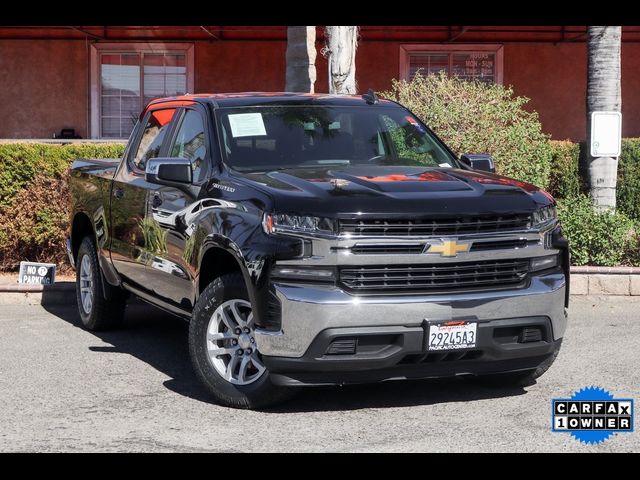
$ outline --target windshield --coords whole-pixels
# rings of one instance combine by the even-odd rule
[[[456,167],[455,159],[425,127],[421,122],[401,107],[365,106],[357,107],[309,106],[258,107],[226,108],[217,110],[223,144],[224,161],[231,167],[240,171],[263,171],[325,166],[383,165],[388,166],[419,166],[441,168]]]

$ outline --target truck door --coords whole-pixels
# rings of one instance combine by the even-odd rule
[[[143,127],[137,129],[137,136],[131,139],[132,144],[121,166],[115,176],[111,191],[111,258],[114,266],[125,282],[141,290],[153,291],[146,277],[146,267],[156,253],[166,250],[166,245],[158,227],[147,214],[147,209],[157,185],[146,182],[144,173],[147,160],[164,154],[172,120],[177,108],[159,108],[148,111],[142,121]]]
[[[167,157],[188,159],[192,162],[193,184],[187,187],[158,186],[150,199],[149,214],[152,221],[160,226],[167,247],[162,251],[155,254],[151,262],[147,264],[147,274],[155,296],[186,310],[192,310],[195,298],[197,263],[197,250],[203,240],[199,235],[197,219],[199,214],[215,202],[205,199],[199,199],[201,187],[205,182],[210,166],[210,141],[208,135],[206,110],[198,104],[183,108],[175,117],[175,124],[166,154]]]

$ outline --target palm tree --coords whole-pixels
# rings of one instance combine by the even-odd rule
[[[587,139],[591,137],[591,113],[595,111],[621,111],[620,67],[621,59],[621,26],[588,26],[588,68],[587,91]],[[588,151],[586,156],[591,196],[595,209],[615,211],[616,201],[617,158],[607,157],[591,157]]]
[[[286,71],[285,90],[289,92],[299,92],[314,93],[314,85],[316,78],[316,70],[315,66],[316,52],[315,46],[316,36],[316,26],[289,26],[287,32]]]
[[[358,41],[359,26],[327,26],[325,30],[326,45],[322,52],[324,56],[328,56],[329,82],[329,92],[332,94],[357,94],[357,87],[355,77],[356,66],[355,63],[355,58]]]

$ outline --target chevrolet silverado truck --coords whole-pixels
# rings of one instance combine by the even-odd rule
[[[70,174],[71,224],[68,252],[77,272],[77,303],[82,323],[89,331],[120,326],[130,294],[189,321],[189,353],[197,376],[218,403],[236,408],[259,408],[287,400],[298,387],[465,375],[489,383],[530,382],[546,371],[557,356],[567,323],[569,256],[551,195],[531,184],[497,175],[489,155],[456,155],[416,116],[396,102],[381,100],[372,92],[362,96],[274,93],[189,95],[152,101],[141,114],[120,160],[75,160]]]

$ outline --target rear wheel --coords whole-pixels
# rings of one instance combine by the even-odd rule
[[[258,408],[270,406],[286,401],[295,393],[293,389],[274,385],[267,370],[262,361],[255,339],[255,322],[243,278],[239,273],[223,275],[210,284],[202,293],[195,307],[189,329],[189,345],[192,362],[199,379],[219,404],[235,408]]]
[[[125,293],[111,286],[107,286],[112,294],[109,300],[105,299],[104,295],[102,274],[101,274],[94,242],[91,237],[85,237],[82,241],[77,255],[76,286],[77,306],[83,326],[89,330],[104,330],[116,328],[121,324],[125,314],[126,300]]]

